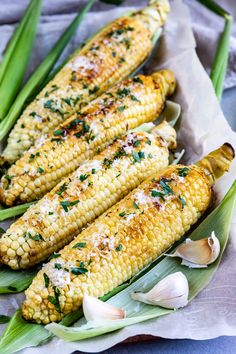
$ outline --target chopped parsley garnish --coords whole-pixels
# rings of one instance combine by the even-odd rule
[[[107,158],[106,157],[103,161],[103,165],[104,165],[108,167],[113,163],[113,161]]]
[[[72,267],[71,269],[71,273],[75,275],[78,275],[87,273],[88,271],[83,265],[83,263],[84,262],[80,262],[82,263],[81,265],[80,263],[81,267]]]
[[[138,83],[144,84],[143,83],[143,82],[141,78],[139,77],[134,77],[133,80],[133,82]]]
[[[6,190],[10,188],[9,187],[11,182],[11,177],[9,175],[5,175],[4,178],[6,179],[7,183],[5,190],[6,188]]]
[[[162,178],[159,183],[162,188],[162,191],[160,191],[152,190],[151,193],[152,197],[158,197],[164,200],[165,200],[165,196],[169,195],[170,194],[174,194],[174,192],[171,188],[167,183],[171,182],[171,180],[168,180],[164,178]]]
[[[52,254],[49,258],[49,260],[60,257],[62,255],[59,253],[56,253]]]
[[[75,133],[74,135],[78,138],[79,138],[84,134],[90,131],[90,126],[88,124],[87,125],[85,121],[81,121],[82,123],[82,127],[80,131],[80,132]]]
[[[122,98],[128,96],[130,93],[130,89],[124,88],[122,89],[118,89],[117,94],[118,94],[118,98]]]
[[[54,266],[54,268],[58,270],[62,269],[62,267],[60,263],[55,263]]]
[[[159,182],[165,193],[166,194],[174,194],[174,192],[171,188],[167,183],[172,181],[171,180],[167,180],[163,178],[164,179],[159,180],[161,181]]]
[[[54,292],[54,296],[49,295],[48,298],[49,302],[53,304],[58,312],[61,312],[60,301],[59,303],[60,290],[54,286],[53,288]]]
[[[126,212],[124,211],[120,213],[119,214],[120,217],[124,217],[126,214]]]
[[[141,141],[140,140],[136,140],[134,144],[134,147],[138,147],[140,145]]]
[[[65,112],[60,108],[57,106],[53,100],[47,100],[44,104],[44,108],[46,108],[52,111],[53,112],[58,113],[62,116],[63,116]]]
[[[178,198],[180,201],[182,205],[182,207],[186,206],[186,202],[184,198],[183,197],[179,195]]]
[[[126,106],[121,106],[117,108],[119,110],[117,111],[123,112],[126,108]]]
[[[24,236],[29,238],[30,239],[34,240],[35,241],[44,241],[44,240],[41,234],[38,234],[40,233],[33,235],[35,236],[31,235],[31,234],[30,232],[26,232]]]
[[[63,134],[64,131],[62,129],[58,129],[54,131],[53,134],[54,136],[58,136]]]
[[[139,209],[139,207],[137,203],[135,202],[133,202],[133,206],[137,209]]]
[[[79,178],[81,180],[79,181],[83,181],[86,180],[89,176],[89,174],[81,174]]]
[[[151,196],[154,197],[158,197],[163,199],[164,201],[164,197],[166,195],[162,192],[154,190],[151,190]]]
[[[35,113],[34,111],[29,114],[29,115],[33,117],[35,117],[37,115],[36,112]]]
[[[134,158],[134,163],[139,162],[142,160],[140,159],[145,159],[145,153],[141,151],[138,152],[134,151],[136,152],[132,152],[133,160]]]
[[[180,177],[186,177],[188,175],[189,169],[190,168],[185,167],[183,168],[181,168],[177,169],[178,173]]]
[[[48,215],[53,215],[55,213],[50,211],[49,210]]]
[[[122,244],[120,244],[114,249],[118,252],[122,250]]]
[[[69,211],[68,207],[73,206],[79,203],[79,200],[76,200],[71,202],[69,201],[61,201],[60,203],[66,213],[67,212]]]
[[[91,170],[92,174],[94,174],[96,173],[96,169],[94,168],[92,168],[92,172]]]
[[[149,145],[151,145],[151,141],[147,136],[146,143]]]
[[[45,171],[44,170],[42,167],[38,167],[37,172],[41,174]]]
[[[75,249],[79,249],[87,247],[86,246],[86,242],[80,242],[78,243],[77,243],[71,248]]]
[[[40,156],[40,152],[35,153],[37,154],[31,154],[29,158],[29,162],[32,162],[36,156],[37,157]]]
[[[98,90],[99,92],[100,87],[99,86],[95,86],[93,89],[89,89],[89,95],[91,95],[97,92]]]
[[[68,186],[68,184],[67,183],[64,183],[60,186],[59,190],[55,193],[60,196],[61,196],[63,192],[65,192]]]
[[[44,280],[45,284],[45,287],[48,288],[49,286],[50,279],[49,278],[46,273],[43,273]]]
[[[140,101],[136,96],[132,95],[130,96],[131,98],[131,100],[135,101],[140,102]]]

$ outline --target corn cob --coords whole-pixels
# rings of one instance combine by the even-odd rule
[[[93,159],[83,164],[72,174],[63,180],[50,192],[41,199],[37,204],[32,206],[24,215],[13,224],[0,240],[0,261],[15,269],[27,268],[45,259],[52,253],[57,251],[70,242],[81,229],[118,201],[150,175],[168,165],[168,144],[171,148],[176,142],[175,130],[166,123],[162,123],[158,128],[153,130],[153,134],[143,132],[129,133],[122,139],[117,141]]]
[[[81,162],[94,156],[99,149],[103,149],[115,139],[125,133],[128,129],[132,129],[145,122],[153,121],[158,115],[164,107],[166,96],[172,93],[175,87],[175,81],[173,75],[170,71],[164,70],[148,76],[141,75],[134,78],[128,79],[115,86],[84,108],[81,113],[71,117],[45,139],[41,141],[27,152],[13,165],[9,169],[7,174],[2,177],[0,188],[0,200],[7,205],[12,205],[13,203],[31,201],[42,197],[46,192],[50,190],[64,177],[75,170]]]
[[[29,149],[40,135],[51,131],[70,116],[110,87],[115,83],[125,78],[141,64],[149,54],[152,48],[152,38],[155,33],[165,22],[169,9],[169,5],[167,0],[156,0],[149,6],[131,16],[125,16],[118,19],[107,26],[96,35],[80,50],[76,52],[68,62],[61,70],[46,86],[38,95],[34,101],[25,109],[11,133],[8,140],[8,144],[3,154],[4,160],[11,163],[18,159],[24,151]]]
[[[27,319],[40,323],[47,323],[60,320],[67,314],[78,309],[81,304],[84,293],[98,297],[102,296],[129,279],[137,273],[183,236],[205,211],[210,204],[212,193],[212,173],[218,177],[227,171],[234,156],[232,146],[225,144],[213,154],[215,156],[209,155],[198,164],[186,167],[182,165],[170,166],[162,171],[151,176],[122,200],[111,208],[77,236],[72,242],[61,251],[58,258],[52,260],[41,269],[26,292],[26,299],[22,307],[23,316]],[[210,170],[206,169],[206,160]]]

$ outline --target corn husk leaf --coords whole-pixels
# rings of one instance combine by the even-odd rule
[[[16,293],[21,292],[27,288],[31,283],[33,278],[37,273],[38,269],[34,268],[30,269],[30,270],[18,271],[13,271],[13,270],[9,268],[4,266],[0,266],[0,294],[12,293]]]
[[[167,257],[158,264],[142,277],[124,290],[110,299],[108,303],[119,308],[124,308],[127,312],[127,318],[116,321],[101,321],[91,322],[83,325],[80,319],[74,326],[69,328],[59,324],[53,323],[46,326],[49,331],[66,341],[76,341],[97,336],[106,333],[137,323],[141,322],[167,314],[173,311],[156,306],[147,305],[142,303],[139,304],[137,309],[137,302],[130,297],[131,292],[140,291],[147,292],[161,279],[172,273],[180,271],[186,276],[189,284],[189,302],[193,299],[210,281],[220,262],[222,255],[227,243],[233,214],[236,202],[236,180],[224,199],[216,209],[192,232],[190,238],[194,240],[200,239],[205,237],[205,235],[210,235],[213,230],[219,235],[219,239],[221,246],[221,251],[217,261],[205,269],[194,269],[183,267],[178,260]]]
[[[202,4],[210,10],[216,14],[224,18],[225,22],[224,29],[219,39],[216,51],[215,56],[211,70],[210,77],[215,90],[216,96],[220,101],[222,94],[224,86],[224,82],[226,74],[229,52],[229,47],[230,37],[231,31],[232,19],[231,15],[218,4],[212,0],[197,0]]]
[[[3,221],[9,218],[15,217],[16,216],[21,215],[32,205],[36,203],[34,202],[30,202],[28,203],[23,204],[13,207],[0,209],[0,221]]]
[[[165,258],[161,257],[153,264],[149,267],[143,270],[141,274],[133,278],[131,282],[120,286],[102,298],[103,301],[107,301],[114,306],[118,306],[127,310],[127,319],[116,321],[91,323],[80,326],[80,321],[76,322],[76,327],[66,328],[83,315],[81,310],[66,316],[60,324],[51,324],[46,327],[51,333],[46,330],[43,325],[30,324],[21,318],[19,310],[14,316],[8,324],[4,333],[0,341],[0,352],[4,352],[4,354],[9,354],[21,349],[31,346],[39,345],[50,339],[53,333],[66,341],[71,341],[94,337],[106,333],[140,322],[167,314],[174,311],[141,303],[137,305],[136,301],[132,300],[130,294],[135,291],[148,291],[161,279],[169,274],[179,271],[183,272],[188,279],[190,291],[189,302],[208,284],[219,265],[222,255],[227,243],[229,234],[230,226],[236,202],[236,181],[234,183],[219,206],[210,214],[206,218],[191,234],[190,238],[194,240],[203,238],[213,230],[218,234],[221,246],[221,252],[217,260],[206,269],[191,269],[181,266],[179,260],[167,257]]]
[[[89,10],[93,4],[95,0],[89,0],[85,7],[83,9],[75,18],[63,33],[49,53],[42,62],[27,82],[16,98],[6,117],[0,124],[0,140],[4,138],[8,133],[16,121],[20,114],[26,102],[27,101],[32,100],[48,80],[48,76],[64,49],[76,31],[78,27]]]
[[[7,67],[5,70],[0,86],[0,119],[3,119],[6,115],[19,89],[23,79],[26,69],[31,53],[35,37],[36,31],[37,26],[40,14],[42,5],[42,0],[32,0],[32,9],[28,18],[18,38],[15,46],[9,59]]]
[[[20,23],[19,24],[16,28],[9,42],[8,43],[6,48],[3,54],[3,58],[0,64],[0,84],[2,80],[5,73],[11,57],[16,47],[18,41],[22,32],[24,29],[26,24],[29,19],[34,3],[32,0],[30,3],[21,19]]]

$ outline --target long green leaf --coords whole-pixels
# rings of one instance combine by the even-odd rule
[[[31,283],[38,271],[38,268],[30,269],[31,270],[18,271],[14,271],[11,269],[4,266],[0,266],[0,294],[12,293],[16,293],[21,292],[27,288]]]
[[[156,273],[161,278],[169,274],[177,271],[181,271],[187,276],[190,286],[190,295],[189,300],[192,300],[210,280],[217,268],[219,264],[228,239],[231,221],[236,201],[236,181],[234,183],[221,203],[191,234],[191,239],[199,239],[208,236],[213,229],[220,240],[221,246],[221,252],[219,257],[216,262],[205,269],[189,269],[180,265],[180,261],[174,258],[167,257],[162,260],[147,273],[140,277],[139,276],[128,284],[121,285],[118,290],[114,289],[109,295],[102,298],[103,301],[107,301],[116,306],[128,309],[128,318],[119,322],[103,323],[89,329],[90,323],[88,327],[65,328],[76,321],[82,314],[81,310],[66,316],[60,324],[52,324],[47,326],[53,333],[67,340],[77,340],[92,337],[118,329],[122,327],[167,314],[173,311],[157,307],[146,305],[140,303],[138,312],[139,316],[136,315],[137,303],[131,299],[130,293],[137,290],[148,291],[158,280]],[[4,354],[10,354],[18,350],[31,346],[39,345],[52,338],[52,333],[49,332],[41,325],[30,324],[22,319],[19,310],[9,323],[0,341],[0,352],[4,352]],[[145,282],[147,284],[144,289]],[[113,295],[118,291],[118,294]]]
[[[48,76],[61,54],[67,44],[76,31],[78,27],[89,10],[92,6],[95,0],[89,0],[85,7],[83,9],[75,18],[56,43],[49,53],[36,70],[32,75],[18,95],[15,100],[6,117],[0,124],[0,140],[4,138],[9,132],[19,116],[25,104],[30,98],[32,99],[40,90],[47,80]]]
[[[11,56],[0,85],[0,119],[3,119],[6,115],[19,89],[23,79],[25,72],[31,53],[35,37],[38,22],[41,10],[42,0],[32,0],[33,4],[32,10],[23,30],[21,32]]]
[[[215,87],[216,95],[220,101],[222,95],[227,68],[229,54],[230,38],[230,37],[232,22],[231,18],[228,19],[226,19],[225,24],[224,30],[221,37],[218,45],[215,59],[213,67],[210,75],[214,86]]]
[[[26,24],[29,19],[34,3],[32,2],[31,1],[25,12],[19,24],[16,28],[4,52],[2,61],[0,64],[0,84],[9,63],[11,57],[17,44],[19,38]]]
[[[0,315],[0,324],[3,324],[9,322],[11,318],[8,316],[4,315]]]
[[[30,202],[28,203],[22,204],[14,207],[2,209],[0,209],[0,221],[7,220],[5,219],[11,218],[16,216],[21,215],[32,205],[36,202]]]
[[[125,309],[128,315],[126,319],[115,321],[100,321],[88,323],[84,325],[79,320],[76,327],[66,327],[60,324],[53,323],[46,326],[53,334],[67,341],[76,341],[97,336],[106,333],[137,323],[161,316],[169,313],[173,311],[156,306],[147,305],[140,302],[137,316],[137,302],[130,297],[130,294],[135,291],[148,291],[162,278],[172,273],[180,271],[187,277],[189,284],[189,302],[193,299],[210,281],[219,264],[228,240],[229,232],[233,214],[236,203],[236,181],[232,186],[222,202],[192,233],[190,238],[194,240],[203,238],[210,234],[214,231],[219,239],[221,247],[221,252],[216,262],[204,269],[193,269],[182,266],[180,260],[167,257],[142,277],[118,294],[111,298],[108,302],[116,307]]]
[[[231,15],[230,14],[214,1],[212,0],[198,0],[198,1],[210,10],[217,14],[218,15],[226,18]]]
[[[220,6],[212,0],[197,0],[202,4],[215,13],[225,19],[224,29],[218,43],[211,71],[210,76],[213,85],[215,89],[216,97],[220,100],[222,95],[226,73],[229,53],[230,36],[231,32],[232,18],[230,14]]]

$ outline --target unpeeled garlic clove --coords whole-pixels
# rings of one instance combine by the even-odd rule
[[[124,310],[120,309],[117,308],[109,304],[89,295],[85,294],[83,298],[83,312],[85,317],[87,321],[104,320],[113,320],[122,319],[126,317],[126,314]]]
[[[220,243],[218,239],[215,235],[214,230],[210,237],[195,241],[190,239],[186,239],[185,243],[179,246],[174,253],[168,256],[175,257],[179,257],[183,259],[181,264],[187,266],[191,268],[204,268],[208,265],[212,263],[218,258],[220,251]]]
[[[158,282],[150,291],[146,293],[136,292],[131,295],[133,299],[152,305],[157,305],[165,308],[172,309],[177,309],[183,307],[187,305],[188,301],[189,288],[187,279],[182,272],[177,272],[167,276]]]

